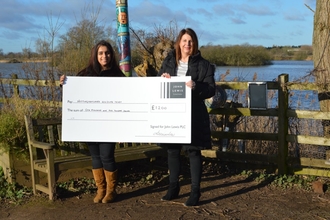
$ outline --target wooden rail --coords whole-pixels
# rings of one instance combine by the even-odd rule
[[[278,99],[278,106],[275,108],[269,108],[265,110],[255,110],[245,107],[209,109],[210,115],[232,116],[245,117],[273,117],[277,118],[277,133],[249,132],[248,131],[242,132],[223,132],[221,129],[212,131],[212,138],[219,139],[227,138],[234,140],[259,140],[276,142],[278,145],[277,154],[271,155],[256,154],[231,152],[221,152],[221,150],[213,150],[203,151],[203,155],[207,157],[214,157],[229,161],[254,162],[264,162],[275,163],[278,169],[278,173],[283,174],[294,173],[301,174],[330,176],[330,167],[323,158],[319,159],[298,157],[294,157],[289,155],[288,143],[295,143],[312,145],[316,147],[321,146],[330,146],[330,138],[307,135],[293,134],[289,134],[289,118],[317,120],[330,120],[330,112],[311,111],[290,109],[288,105],[289,101],[289,90],[317,90],[317,86],[312,83],[299,83],[289,82],[287,74],[280,74],[277,81],[267,82],[267,89],[277,91]],[[19,95],[19,86],[33,85],[42,86],[59,85],[59,81],[51,82],[44,80],[0,79],[1,84],[11,85],[13,89],[13,94]],[[227,90],[248,90],[248,82],[217,82],[218,85]],[[9,100],[3,97],[0,97],[0,103]],[[55,104],[61,107],[61,102]],[[54,102],[49,103],[54,105]]]

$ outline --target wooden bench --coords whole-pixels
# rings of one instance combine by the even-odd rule
[[[70,169],[90,167],[91,169],[91,157],[86,145],[81,143],[65,143],[61,142],[61,118],[45,119],[34,119],[28,116],[25,116],[25,122],[30,156],[32,185],[34,195],[38,190],[47,194],[48,194],[50,200],[54,200],[56,196],[56,182],[61,172]],[[116,145],[115,156],[116,162],[120,162],[136,160],[148,158],[154,158],[160,156],[166,156],[166,151],[156,144],[132,143],[122,143]],[[39,174],[42,173],[48,177],[46,183],[42,183]]]

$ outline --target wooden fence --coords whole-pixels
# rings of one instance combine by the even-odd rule
[[[278,150],[276,155],[267,155],[231,152],[213,151],[205,152],[204,155],[211,157],[223,158],[224,160],[245,162],[244,161],[264,163],[277,163],[278,173],[283,174],[291,173],[321,176],[330,176],[330,169],[329,158],[310,158],[289,156],[289,151],[288,147],[289,143],[306,144],[316,147],[321,146],[330,146],[330,139],[325,137],[294,134],[289,134],[289,119],[292,118],[318,120],[330,120],[330,112],[312,111],[289,109],[289,90],[317,90],[317,86],[312,83],[298,83],[288,82],[288,74],[283,74],[278,76],[278,82],[267,82],[267,86],[268,90],[276,90],[278,97],[278,104],[276,108],[269,108],[265,110],[254,110],[247,108],[226,108],[210,109],[209,113],[217,115],[230,116],[229,115],[250,117],[254,116],[269,117],[277,117],[277,133],[264,133],[238,132],[233,132],[213,131],[211,136],[220,139],[226,138],[240,140],[263,140],[277,142]],[[248,90],[248,82],[217,82],[218,85],[227,90]]]
[[[223,139],[246,141],[250,140],[265,141],[270,141],[277,144],[277,153],[270,154],[252,153],[247,151],[243,153],[232,151],[223,151],[216,146],[211,150],[206,150],[202,152],[205,157],[217,158],[223,161],[228,161],[240,163],[271,164],[275,166],[279,174],[291,174],[289,173],[330,177],[330,169],[329,158],[318,158],[302,157],[289,155],[289,144],[308,144],[316,147],[323,146],[327,148],[330,144],[330,138],[316,136],[295,134],[289,133],[289,122],[290,118],[317,120],[330,120],[330,112],[323,112],[312,110],[297,110],[289,108],[289,91],[294,90],[317,90],[317,86],[312,83],[297,83],[289,82],[289,76],[285,74],[278,75],[278,80],[266,82],[268,90],[273,90],[277,92],[278,102],[276,108],[268,108],[264,110],[254,110],[247,107],[239,107],[233,106],[214,109],[209,109],[210,116],[232,117],[273,117],[277,119],[277,126],[274,132],[264,133],[266,132],[250,132],[247,130],[243,132],[232,130],[224,133],[223,129],[217,129],[212,131],[212,138],[219,141]],[[11,79],[0,79],[0,83],[12,86],[13,90],[13,94],[19,95],[19,86],[59,86],[59,81],[51,82],[44,80],[34,80],[18,79],[14,77]],[[217,82],[217,84],[226,90],[248,90],[249,82]],[[0,103],[5,102],[9,98],[0,97]],[[54,104],[60,106],[60,102]]]

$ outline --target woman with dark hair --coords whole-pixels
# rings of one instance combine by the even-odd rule
[[[103,40],[99,42],[92,48],[91,53],[87,67],[80,71],[77,75],[78,76],[125,76],[120,69],[116,59],[115,57],[115,53],[112,46],[106,41]]]
[[[202,170],[202,161],[201,150],[211,148],[211,137],[209,116],[204,100],[215,95],[215,87],[214,74],[215,70],[213,65],[202,57],[198,47],[198,39],[196,33],[191,28],[187,28],[181,30],[175,43],[175,49],[170,52],[163,62],[158,74],[158,76],[169,78],[172,76],[191,76],[191,79],[186,84],[192,91],[192,115],[191,144],[161,144],[167,147],[168,157],[169,179],[169,187],[166,195],[162,197],[162,201],[168,201],[178,197],[180,188],[179,181],[180,168],[181,164],[180,162],[181,148],[188,154],[190,163],[191,183],[191,192],[189,198],[184,204],[186,206],[196,206],[201,195],[200,190],[200,186]]]
[[[87,143],[92,159],[92,168],[93,175],[97,188],[97,194],[94,199],[94,203],[107,203],[112,202],[115,198],[117,194],[115,189],[117,184],[117,169],[114,156],[115,147],[115,143],[97,142],[89,142]],[[87,67],[80,71],[76,76],[104,77],[123,77],[125,76],[120,69],[117,61],[115,57],[115,53],[111,45],[106,41],[103,40],[99,42],[92,48],[91,53]],[[63,85],[66,77],[63,74],[60,78],[60,84]]]

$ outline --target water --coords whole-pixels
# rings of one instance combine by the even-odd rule
[[[302,82],[308,81],[313,83],[314,79],[310,74],[313,69],[313,61],[273,61],[273,65],[261,66],[243,67],[233,66],[217,67],[216,70],[215,77],[216,81],[241,81],[252,82],[273,81],[277,81],[279,75],[284,73],[289,75],[289,82],[295,81]],[[291,95],[293,95],[289,97],[289,106],[294,109],[315,110],[319,110],[318,100],[316,91],[290,91]],[[245,93],[237,98],[237,91],[227,90],[228,99],[234,101],[242,103],[245,107],[248,105]],[[275,94],[273,98],[268,100],[268,108],[275,108],[277,105],[277,94]],[[230,73],[224,77],[226,73]]]
[[[309,74],[313,69],[313,61],[273,61],[273,65],[259,66],[244,67],[232,66],[216,67],[215,80],[220,81],[221,74],[225,74],[229,69],[230,73],[225,79],[225,81],[231,81],[235,78],[237,78],[241,81],[253,81],[254,74],[258,75],[256,81],[273,81],[279,77],[277,76],[284,73],[289,74],[289,81],[293,81],[305,76]]]
[[[0,78],[10,78],[11,76],[11,74],[17,74],[18,76],[22,76],[23,74],[23,63],[0,63]]]
[[[298,80],[308,75],[313,69],[313,61],[273,61],[273,65],[245,67],[233,66],[221,66],[216,68],[215,79],[219,82],[221,78],[228,70],[230,74],[226,76],[224,81],[233,81],[235,78],[239,81],[273,81],[277,80],[278,76],[283,73],[289,74],[289,81],[293,81]],[[294,92],[294,96],[290,97],[290,107],[296,109],[315,110],[319,110],[319,107],[317,99],[317,93],[312,91],[290,91]],[[12,73],[17,73],[19,78],[24,78],[22,67],[27,64],[19,63],[0,63],[0,78],[9,78]],[[272,108],[277,106],[277,100],[276,95],[273,99],[268,101],[268,107]],[[235,95],[233,91],[227,90],[228,95],[228,99],[233,100]],[[241,96],[238,102],[243,103],[244,107],[248,105],[245,97]],[[302,81],[306,80],[312,82],[315,80],[310,76]]]
[[[237,77],[242,81],[252,81],[254,73],[258,74],[257,75],[257,81],[271,81],[277,78],[279,74],[285,73],[289,74],[289,80],[292,81],[307,75],[313,68],[313,61],[273,61],[273,65],[261,66],[244,67],[232,66],[221,66],[216,68],[215,78],[218,82],[220,79],[220,75],[225,74],[227,70],[230,70],[230,75],[226,76],[226,81],[230,81]],[[21,63],[0,63],[0,78],[10,78],[11,73],[15,73],[22,76],[22,66],[27,64]]]

